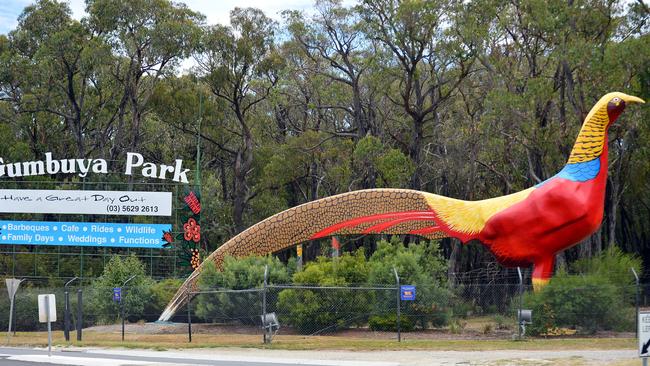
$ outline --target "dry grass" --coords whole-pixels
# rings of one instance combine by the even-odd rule
[[[297,350],[318,350],[322,349],[349,350],[470,350],[474,351],[485,350],[588,350],[635,349],[637,340],[630,338],[576,338],[554,339],[532,339],[524,341],[494,340],[449,340],[407,339],[399,343],[394,340],[358,338],[330,336],[302,336],[280,335],[275,337],[271,345],[263,345],[260,335],[243,335],[235,334],[221,335],[199,334],[193,335],[192,343],[188,342],[186,334],[126,334],[124,343],[119,333],[104,333],[85,331],[82,342],[73,341],[65,343],[62,331],[53,332],[53,344],[60,346],[81,346],[159,349],[205,348],[228,347],[246,347]],[[47,346],[47,332],[20,332],[9,340],[8,346]],[[76,335],[71,333],[73,340]]]

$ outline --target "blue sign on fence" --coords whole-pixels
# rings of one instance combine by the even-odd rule
[[[402,285],[401,287],[400,285],[400,290],[401,300],[406,301],[414,301],[416,297],[416,286],[412,285]]]
[[[121,288],[119,287],[115,287],[117,288],[113,288],[113,301],[117,302],[121,302]]]
[[[0,244],[76,246],[162,248],[165,243],[163,236],[165,231],[171,231],[171,224],[129,224],[107,223],[77,222],[51,222],[29,221],[0,221]]]

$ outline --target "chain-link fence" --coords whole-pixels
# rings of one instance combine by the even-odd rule
[[[185,334],[190,330],[196,334],[236,334],[259,335],[261,340],[263,332],[262,314],[275,314],[279,327],[277,335],[326,335],[333,334],[385,339],[410,338],[511,338],[518,334],[517,311],[522,306],[533,310],[533,334],[548,334],[550,328],[556,334],[601,330],[635,332],[635,301],[636,287],[623,288],[600,284],[556,288],[552,294],[545,297],[534,296],[531,288],[514,284],[460,284],[419,284],[415,287],[412,300],[405,299],[398,285],[318,286],[289,284],[285,285],[274,284],[250,289],[205,289],[192,293],[190,303],[179,310],[172,320],[175,327],[164,331]],[[68,289],[70,314],[68,327],[74,331],[80,323],[85,331],[119,333],[123,309],[127,324],[155,322],[162,311],[168,298],[177,288],[163,288],[164,296],[157,296],[141,288],[122,288],[119,302],[114,297],[114,289],[91,286],[77,287],[71,285]],[[23,284],[16,294],[12,329],[22,332],[46,330],[46,325],[38,322],[37,294],[55,294],[58,317],[52,328],[59,331],[64,328],[65,288]],[[0,324],[7,329],[9,318],[9,299],[7,291],[0,291]],[[640,289],[639,306],[644,307],[650,303],[650,285],[642,285]],[[80,295],[83,303],[79,308]]]

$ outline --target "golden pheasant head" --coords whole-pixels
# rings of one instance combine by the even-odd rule
[[[613,123],[618,118],[625,108],[628,103],[645,103],[644,100],[635,96],[628,95],[620,92],[613,92],[607,94],[601,98],[597,105],[601,105],[602,107],[606,107],[606,111],[609,118],[609,123],[607,127]]]
[[[595,104],[585,119],[568,161],[568,163],[579,163],[593,160],[601,155],[605,147],[607,130],[623,111],[628,103],[645,103],[642,99],[619,92],[613,92],[605,95]]]

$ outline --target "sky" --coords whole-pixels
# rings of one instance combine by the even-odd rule
[[[207,18],[207,24],[227,24],[230,10],[237,6],[242,7],[254,7],[259,8],[264,11],[266,15],[279,20],[280,18],[279,12],[286,9],[299,10],[308,10],[312,8],[315,0],[250,0],[246,1],[236,0],[192,0],[178,1],[174,2],[183,2],[191,9],[203,13]],[[6,34],[11,30],[15,28],[17,24],[17,19],[25,7],[36,1],[32,0],[0,0],[0,34]],[[83,0],[68,0],[74,18],[79,19],[84,15],[85,4]],[[344,4],[349,4],[354,1],[344,1]]]

